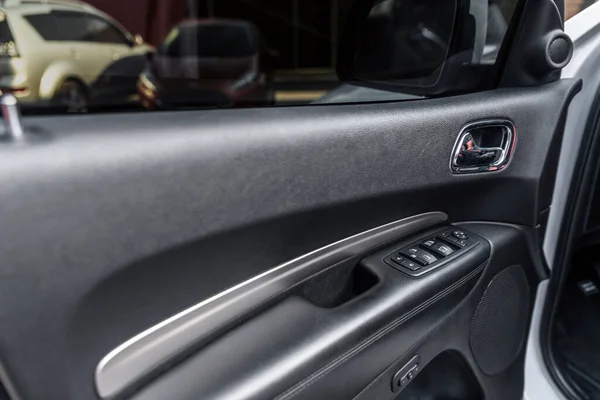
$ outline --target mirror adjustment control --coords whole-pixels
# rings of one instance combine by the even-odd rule
[[[468,244],[469,246],[469,241],[466,239],[459,239],[454,236],[455,235],[450,235],[452,236],[444,237],[443,239],[457,246],[462,247],[466,247]]]
[[[463,231],[459,230],[455,230],[452,232],[452,236],[455,238],[460,240],[464,240],[468,239],[468,235]]]

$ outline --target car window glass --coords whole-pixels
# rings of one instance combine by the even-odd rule
[[[410,2],[401,2],[394,0],[377,0],[369,12],[365,29],[360,38],[353,76],[360,79],[366,78],[380,80],[409,79],[432,75],[432,80],[437,80],[437,75],[446,58],[455,20],[455,2],[451,0],[429,0],[416,5]],[[431,9],[436,9],[439,13],[432,14]],[[440,18],[439,14],[446,16]]]
[[[86,37],[86,41],[102,43],[124,44],[128,44],[126,37],[117,28],[107,21],[99,17],[93,16],[86,16],[87,33]]]
[[[60,32],[57,27],[54,15],[51,13],[46,13],[42,14],[33,14],[24,16],[25,20],[46,40],[52,41],[56,41],[61,40]]]
[[[247,57],[251,56],[257,52],[258,48],[255,42],[254,34],[250,26],[242,24],[233,24],[213,23],[202,26],[193,23],[189,23],[173,29],[167,36],[160,48],[161,52],[172,57],[198,57],[217,58],[240,57]],[[213,38],[219,38],[218,42]]]
[[[77,12],[57,12],[53,13],[55,20],[60,32],[60,39],[66,41],[85,41],[88,35],[88,31],[85,14]]]
[[[345,31],[356,0],[162,0],[127,2],[120,0],[86,0],[75,2],[46,3],[43,7],[29,2],[11,2],[0,25],[0,56],[18,59],[23,72],[2,80],[22,91],[13,90],[25,113],[119,112],[278,106],[408,100],[423,98],[423,94],[393,89],[369,88],[344,77],[340,70]],[[367,13],[372,31],[364,32],[361,64],[357,76],[370,74],[387,84],[402,79],[418,79],[426,74],[433,77],[428,83],[435,82],[451,53],[458,69],[484,66],[469,76],[479,79],[497,64],[517,3],[524,0],[372,0]],[[460,38],[468,44],[454,44],[455,20],[467,20]],[[42,74],[50,65],[70,65],[50,76]],[[454,6],[457,1],[464,5],[458,15]],[[30,27],[40,35],[31,36]],[[43,86],[46,90],[29,90]]]

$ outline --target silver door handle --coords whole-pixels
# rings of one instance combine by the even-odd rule
[[[455,144],[451,158],[450,167],[451,172],[455,174],[496,171],[505,168],[510,160],[516,141],[516,130],[512,122],[505,120],[491,120],[470,124],[463,128]]]

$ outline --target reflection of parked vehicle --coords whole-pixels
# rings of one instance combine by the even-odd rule
[[[140,37],[134,37],[110,17],[89,5],[81,2],[62,0],[29,1],[7,0],[0,9],[0,91],[13,93],[24,106],[55,106],[65,108],[72,112],[83,112],[91,105],[121,104],[130,100],[136,93],[135,84],[144,64],[144,56],[151,48],[144,44]]]
[[[147,68],[141,75],[138,85],[143,104],[149,108],[192,105],[222,106],[271,104],[274,98],[265,47],[258,31],[251,23],[232,20],[208,20],[206,21],[190,21],[180,24],[169,33],[156,53],[151,55]]]

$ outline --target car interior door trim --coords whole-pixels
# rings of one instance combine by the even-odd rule
[[[156,370],[166,363],[181,355],[228,324],[306,279],[335,264],[386,244],[397,238],[441,223],[447,220],[447,214],[440,212],[429,212],[400,220],[357,234],[314,251],[276,267],[187,309],[137,335],[116,348],[103,358],[97,366],[95,373],[95,381],[98,394],[103,398],[113,398],[138,381]]]

